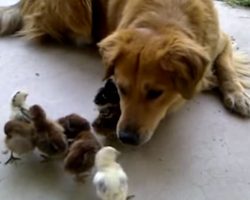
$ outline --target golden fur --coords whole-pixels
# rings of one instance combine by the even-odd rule
[[[196,93],[216,87],[219,87],[223,95],[225,105],[233,111],[245,116],[250,117],[250,100],[245,88],[250,86],[248,80],[243,80],[244,77],[250,78],[249,62],[243,57],[234,52],[229,37],[220,29],[216,10],[212,0],[99,0],[87,1],[73,0],[69,1],[63,0],[56,0],[52,1],[46,0],[22,0],[21,4],[0,10],[0,19],[11,9],[15,11],[12,18],[22,18],[23,25],[20,33],[30,38],[37,38],[46,35],[58,40],[65,37],[75,40],[82,37],[86,40],[90,38],[103,40],[98,44],[106,69],[106,78],[113,76],[118,86],[121,97],[121,117],[118,124],[117,133],[119,138],[126,143],[141,144],[147,142],[152,136],[161,119],[169,112],[175,110],[187,100],[192,98]],[[5,20],[5,30],[8,30],[8,24]],[[125,142],[120,136],[126,134]],[[13,26],[9,25],[11,32],[13,32]],[[20,28],[16,24],[16,31]],[[11,17],[7,17],[10,22]],[[93,18],[89,17],[93,14]]]
[[[12,7],[2,8],[2,12],[0,16],[2,19],[2,24],[5,20],[4,27],[3,24],[0,33],[4,34],[13,33],[16,27],[16,31],[19,29],[18,35],[24,36],[31,40],[35,40],[41,42],[45,41],[51,38],[56,40],[60,42],[71,41],[75,42],[76,44],[87,43],[91,42],[92,21],[91,0],[52,0],[54,1],[46,0],[21,0],[20,2]],[[22,26],[20,26],[20,21],[22,21]],[[10,13],[14,13],[11,16]]]

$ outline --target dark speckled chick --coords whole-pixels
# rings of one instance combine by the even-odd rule
[[[64,161],[64,164],[65,170],[74,175],[75,175],[77,181],[83,182],[85,178],[85,177],[89,175],[94,165],[95,160],[95,156],[99,149],[100,149],[100,145],[99,143],[91,131],[81,131],[70,146],[69,151]]]
[[[66,132],[64,132],[68,139],[71,140],[77,137],[80,132],[83,131],[89,131],[90,129],[90,125],[88,121],[84,118],[77,114],[73,114],[75,113],[68,115],[59,119],[58,118],[59,125],[60,123],[63,127],[65,131]]]
[[[68,149],[68,146],[66,137],[64,133],[64,128],[58,123],[47,118],[46,114],[42,107],[38,105],[35,105],[30,108],[30,112],[37,134],[37,148],[42,152],[43,156],[48,157],[54,157],[52,158],[64,156]]]

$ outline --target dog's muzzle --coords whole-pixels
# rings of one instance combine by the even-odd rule
[[[131,132],[124,131],[120,131],[119,134],[119,139],[122,143],[132,145],[136,145],[136,146],[140,144],[140,139],[138,134]]]

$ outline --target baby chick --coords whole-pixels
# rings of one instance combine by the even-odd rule
[[[120,153],[115,149],[112,147],[106,146],[108,147],[104,147],[96,154],[95,165],[97,169],[97,172],[94,177],[93,182],[96,188],[98,197],[102,200],[127,200],[128,198],[128,179],[126,174],[120,165],[116,161],[117,158]]]
[[[66,132],[64,132],[68,139],[71,140],[77,137],[78,134],[82,131],[89,131],[90,129],[90,125],[88,121],[84,118],[76,114],[71,114],[57,120],[59,124],[60,124],[64,127],[65,131]]]
[[[20,155],[22,155],[30,152],[34,150],[35,149],[36,141],[36,134],[34,126],[30,123],[25,122],[16,120],[11,120],[5,124],[4,129],[5,135],[6,133],[5,143],[7,147],[11,152],[11,156],[10,157],[6,162],[5,164],[8,164],[17,160],[21,160],[18,158],[14,157],[13,153]]]
[[[64,134],[64,128],[58,123],[47,118],[46,114],[42,107],[38,105],[33,105],[35,106],[30,107],[30,112],[37,134],[37,140],[36,145],[38,149],[42,152],[42,157],[47,158],[51,157],[54,158],[64,156],[68,149],[68,146],[66,137]]]
[[[99,114],[92,124],[92,125],[94,129],[97,133],[102,134],[106,136],[110,136],[114,135],[113,133],[115,130],[119,119],[121,114],[119,101],[120,103],[120,98],[115,84],[112,79],[108,79],[104,86],[105,87],[100,88],[94,100],[94,102],[97,106],[99,111]]]
[[[65,170],[72,174],[76,176],[76,180],[80,182],[83,182],[85,177],[88,176],[95,163],[95,156],[99,149],[100,149],[100,145],[94,135],[89,130],[87,131],[83,131],[79,133],[77,137],[71,145],[69,149],[69,151],[64,161],[64,164]]]
[[[121,113],[119,104],[118,106],[113,105],[109,105],[109,106],[103,108],[99,110],[99,114],[92,124],[93,128],[97,133],[105,136],[109,138],[115,137],[115,132],[117,124],[119,120]]]
[[[98,92],[94,99],[94,103],[100,108],[104,106],[111,105],[115,105],[119,104],[120,100],[119,94],[116,86],[113,80],[111,78],[107,80],[104,86],[105,87],[101,87]]]
[[[10,120],[18,120],[28,122],[32,121],[31,120],[30,115],[28,111],[28,108],[26,104],[26,101],[28,94],[24,92],[20,91],[18,91],[13,97],[11,103],[11,113]]]

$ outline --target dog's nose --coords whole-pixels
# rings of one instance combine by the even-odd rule
[[[135,146],[140,144],[140,139],[138,134],[136,133],[125,131],[120,131],[119,136],[120,141],[125,144],[134,145],[135,145]]]

